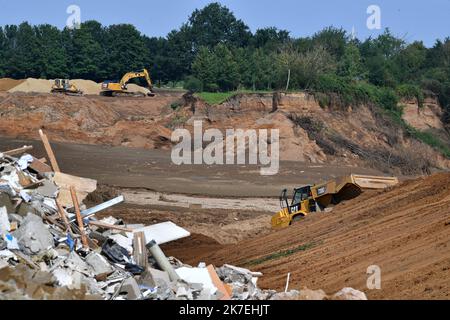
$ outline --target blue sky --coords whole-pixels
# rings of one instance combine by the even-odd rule
[[[256,0],[221,0],[220,2],[228,7],[254,31],[258,28],[272,26],[289,30],[293,36],[307,36],[327,26],[342,27],[350,32],[355,27],[358,38],[362,39],[380,34],[380,30],[369,30],[366,26],[366,21],[369,16],[366,12],[368,6],[374,4],[381,8],[381,16],[382,28],[389,27],[395,35],[402,37],[407,41],[422,40],[429,47],[438,38],[442,39],[450,35],[450,0],[429,0],[425,1],[401,0]],[[65,11],[70,4],[78,5],[81,9],[81,21],[95,19],[106,25],[118,23],[132,23],[143,33],[150,36],[164,36],[170,31],[180,26],[195,8],[200,8],[211,2],[207,0],[99,0],[41,0],[37,1],[21,0],[0,0],[0,25],[17,24],[23,21],[28,21],[33,24],[48,23],[63,28],[69,15]]]

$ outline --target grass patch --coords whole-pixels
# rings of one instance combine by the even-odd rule
[[[437,137],[431,133],[418,130],[412,127],[407,125],[406,129],[409,134],[418,140],[432,147],[442,153],[446,158],[450,159],[450,148],[443,142]]]
[[[197,93],[196,95],[210,105],[216,105],[220,104],[224,102],[228,99],[237,94],[237,92],[200,92],[202,93]]]
[[[243,264],[243,265],[248,266],[252,266],[259,265],[268,261],[275,260],[287,257],[299,252],[308,250],[322,243],[322,242],[318,243],[310,243],[303,245],[297,247],[292,249],[281,251],[278,252],[264,257],[249,261],[249,262]]]
[[[258,93],[261,94],[268,93],[272,93],[272,91],[262,91],[242,90],[238,90],[240,91],[220,92],[204,92],[196,93],[195,95],[203,100],[210,105],[216,105],[220,104],[224,102],[230,98],[238,94],[254,94]]]
[[[422,131],[415,128],[406,123],[402,117],[401,113],[390,110],[385,110],[386,112],[396,124],[400,126],[405,130],[407,134],[419,141],[433,148],[438,151],[444,156],[450,160],[450,148],[438,137],[429,132]]]

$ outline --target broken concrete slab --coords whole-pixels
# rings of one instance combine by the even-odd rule
[[[91,252],[86,258],[86,262],[92,269],[94,276],[98,279],[106,278],[109,275],[115,271],[105,258],[98,253],[96,252]]]
[[[120,294],[125,294],[127,300],[138,300],[142,298],[141,290],[140,289],[138,284],[134,278],[130,277],[123,282],[123,283],[121,287],[119,295]]]
[[[0,191],[0,207],[6,207],[6,209],[8,213],[14,213],[15,211],[14,204],[9,195],[6,193]]]
[[[202,283],[204,290],[209,290],[209,295],[214,295],[218,290],[216,286],[215,286],[207,268],[189,268],[183,267],[175,270],[181,279],[189,283]]]
[[[168,273],[167,272],[156,269],[149,267],[146,268],[146,269],[141,275],[139,279],[140,284],[142,284],[148,287],[152,288],[164,286],[169,286],[170,282],[170,278]]]
[[[65,266],[71,270],[79,272],[88,276],[92,276],[92,270],[86,262],[82,260],[80,256],[74,251],[71,251],[69,255],[65,261]]]
[[[45,197],[56,198],[56,197],[58,194],[58,187],[53,182],[48,180],[44,180],[38,188],[34,190],[34,192],[40,195]]]
[[[344,288],[332,296],[333,301],[334,300],[368,300],[366,295],[364,292],[351,288],[346,287],[348,288]]]
[[[36,255],[43,252],[48,249],[53,247],[54,243],[53,236],[43,222],[41,218],[33,214],[28,214],[20,226],[12,235],[16,238],[20,248],[25,254],[32,255]]]
[[[172,222],[166,222],[157,224],[134,230],[134,232],[144,232],[147,243],[148,244],[153,240],[159,245],[173,241],[188,237],[191,235],[190,232],[185,229],[178,226]],[[133,233],[127,233],[127,236],[131,239],[133,239]]]
[[[0,207],[0,236],[5,234],[9,232],[11,229],[10,221],[9,220],[8,213],[6,207]]]

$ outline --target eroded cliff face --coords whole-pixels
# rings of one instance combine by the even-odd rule
[[[298,161],[316,164],[338,164],[354,166],[369,166],[389,173],[411,175],[427,173],[440,168],[450,168],[450,161],[432,148],[407,135],[405,131],[375,106],[364,105],[349,107],[346,111],[339,108],[322,108],[312,95],[307,93],[273,94],[238,94],[220,105],[212,106],[191,96],[180,93],[162,93],[153,98],[109,98],[92,96],[76,97],[36,94],[0,93],[0,136],[38,139],[38,129],[44,128],[53,141],[107,145],[170,150],[172,146],[171,136],[174,129],[183,128],[193,131],[194,120],[203,120],[203,129],[216,128],[225,133],[225,129],[278,129],[280,136],[280,160]],[[404,121],[420,130],[430,130],[445,140],[449,138],[440,120],[441,110],[436,100],[427,99],[422,109],[412,101],[404,101]]]
[[[279,94],[276,104],[273,94],[238,95],[217,106],[210,106],[198,100],[185,116],[192,112],[192,116],[186,125],[189,129],[194,120],[204,120],[207,129],[211,127],[223,129],[230,128],[255,129],[280,129],[280,159],[285,160],[308,162],[318,164],[326,163],[373,167],[389,173],[404,174],[417,174],[428,173],[437,168],[450,168],[450,162],[437,151],[407,135],[401,127],[396,124],[377,107],[364,105],[350,107],[346,110],[335,108],[322,108],[312,95],[307,93],[297,93],[293,94]],[[436,101],[428,99],[422,109],[411,102],[406,105],[405,121],[419,130],[437,130],[443,135],[447,135],[440,120],[440,108]],[[419,112],[417,116],[412,116],[412,112]]]
[[[427,130],[431,129],[444,130],[443,122],[441,121],[443,113],[441,108],[437,100],[432,98],[426,98],[424,102],[422,107],[419,107],[417,101],[413,100],[406,100],[401,102],[401,104],[404,108],[403,109],[403,119],[411,126],[420,130]]]

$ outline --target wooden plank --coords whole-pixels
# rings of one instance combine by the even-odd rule
[[[78,225],[80,232],[81,237],[83,246],[85,249],[89,249],[89,246],[87,237],[85,233],[83,220],[81,214],[77,197],[76,192],[74,187],[70,187],[71,196],[72,196],[73,205],[75,209],[75,213],[77,218]]]
[[[23,253],[19,250],[11,250],[17,257],[23,260],[23,261],[34,269],[35,269],[39,270],[40,268],[37,264],[32,261],[27,255]]]
[[[71,196],[70,188],[73,187],[77,190],[76,196],[77,194],[78,203],[81,203],[86,198],[88,194],[96,190],[97,188],[97,181],[92,179],[83,178],[70,175],[58,172],[56,172],[53,177],[53,181],[60,189],[57,200],[64,207],[69,208],[73,207],[73,202]]]
[[[106,229],[116,230],[120,231],[129,232],[133,232],[133,230],[125,227],[124,226],[114,225],[109,224],[98,221],[89,221],[89,224],[95,226]]]
[[[137,265],[146,269],[148,265],[148,255],[146,245],[145,233],[143,232],[136,232],[135,234],[134,232],[133,245],[133,258]]]
[[[62,206],[56,200],[57,209],[58,207],[58,212],[66,228],[66,229],[70,234],[73,239],[74,237],[74,235],[71,228],[67,218],[66,213]]]
[[[33,157],[33,163],[32,161],[29,165],[29,168],[36,172],[40,174],[51,172],[53,171],[51,167],[40,160]]]
[[[223,297],[219,299],[221,300],[231,300],[231,297],[223,282],[222,282],[217,274],[213,265],[209,265],[207,268],[211,279],[214,285],[218,290],[220,292],[223,294]]]
[[[39,181],[32,183],[26,186],[24,186],[24,189],[30,189],[35,188],[41,185],[46,181],[44,180],[39,180]]]
[[[33,146],[24,146],[24,147],[11,150],[3,152],[0,152],[1,153],[8,156],[12,156],[24,153],[33,149]]]
[[[42,130],[39,130],[39,132],[41,139],[43,143],[48,156],[52,167],[54,172],[61,172],[59,167],[52,149],[48,139],[47,137]]]

